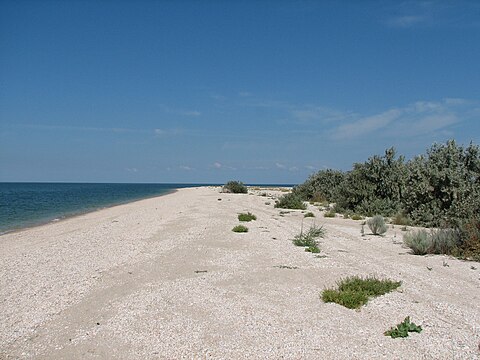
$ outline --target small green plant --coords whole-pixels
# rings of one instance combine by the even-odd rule
[[[249,212],[247,213],[242,213],[238,215],[238,220],[243,222],[247,222],[258,219],[257,218],[257,217]]]
[[[248,193],[248,189],[247,188],[242,182],[238,181],[228,181],[223,187],[223,192],[236,193]]]
[[[233,232],[240,233],[244,233],[248,232],[248,228],[246,226],[240,225],[235,226],[232,230]]]
[[[305,218],[310,217],[315,217],[315,216],[312,212],[308,212],[305,214],[304,215]]]
[[[333,302],[351,309],[356,309],[367,303],[369,298],[383,295],[397,288],[401,285],[401,282],[396,282],[389,280],[380,280],[374,277],[368,277],[364,278],[355,276],[340,280],[337,284],[339,289],[325,289],[322,293],[321,297],[324,302]]]
[[[364,217],[358,214],[354,214],[349,217],[353,220],[364,220]]]
[[[317,246],[310,246],[306,248],[305,249],[306,252],[316,253],[320,253],[321,250],[320,249],[317,244]]]
[[[392,328],[384,333],[384,335],[389,336],[393,338],[397,338],[402,337],[402,338],[407,337],[409,332],[415,332],[419,333],[422,331],[422,327],[417,325],[414,323],[410,321],[410,317],[406,317],[403,322]]]
[[[388,229],[383,217],[379,215],[376,215],[367,221],[367,224],[370,229],[374,235],[380,235],[384,234],[387,230]]]
[[[295,209],[304,210],[306,209],[306,206],[302,199],[296,194],[294,193],[290,193],[283,195],[275,204],[275,208]]]
[[[335,211],[334,210],[330,210],[324,213],[324,217],[330,218],[334,218],[336,215]]]
[[[296,235],[293,240],[294,245],[299,246],[306,247],[305,251],[315,253],[319,253],[320,251],[317,239],[324,236],[325,231],[322,227],[318,227],[314,225],[309,228],[309,230],[305,232],[301,231],[300,234]]]

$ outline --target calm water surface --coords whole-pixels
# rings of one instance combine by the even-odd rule
[[[137,184],[75,183],[0,183],[0,234],[10,231],[84,213],[102,208],[169,193],[179,188],[202,186],[198,184]]]

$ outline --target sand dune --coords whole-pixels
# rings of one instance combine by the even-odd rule
[[[279,191],[251,190],[249,195],[223,194],[216,187],[182,189],[173,194],[110,208],[0,237],[0,358],[71,359],[413,359],[480,359],[480,264],[442,256],[413,256],[402,244],[401,227],[390,228],[386,236],[360,235],[360,221],[324,218],[316,207],[310,206],[316,217],[304,219],[301,210],[282,214],[272,206]],[[347,275],[371,275],[403,282],[399,290],[374,299],[357,311],[321,301],[319,292]],[[326,237],[320,241],[321,253],[317,256],[292,245],[291,239],[301,230],[302,222],[305,228],[314,222],[327,228]],[[423,327],[423,332],[403,339],[392,339],[383,335],[386,330],[402,321],[407,316]],[[258,219],[247,224],[249,233],[239,234],[230,231],[238,223],[237,214],[246,211],[254,213]]]

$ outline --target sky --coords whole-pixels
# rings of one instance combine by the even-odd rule
[[[238,180],[248,183],[294,184],[303,182],[311,173],[328,168],[350,170],[354,162],[362,162],[392,146],[407,159],[425,152],[432,144],[454,139],[460,144],[480,143],[480,1],[224,1],[85,0],[81,1],[0,0],[0,181],[215,183]]]

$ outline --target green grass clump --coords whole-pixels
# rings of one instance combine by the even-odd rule
[[[255,215],[254,215],[249,212],[247,213],[242,213],[238,215],[238,220],[244,222],[248,222],[257,219]]]
[[[223,192],[236,193],[248,193],[248,189],[247,188],[242,182],[238,181],[228,181],[223,187]]]
[[[384,234],[387,230],[388,229],[383,217],[379,215],[376,215],[367,221],[367,224],[374,235],[380,235]]]
[[[246,226],[240,225],[235,226],[232,230],[233,232],[240,233],[244,233],[248,232],[248,228]]]
[[[306,210],[306,206],[302,199],[296,194],[292,193],[290,193],[283,195],[277,202],[276,200],[275,208],[295,209]]]
[[[353,220],[364,220],[364,217],[358,214],[354,214],[349,217]]]
[[[333,302],[351,309],[356,309],[367,303],[369,298],[383,295],[397,288],[401,285],[401,282],[394,282],[390,280],[380,280],[374,277],[360,278],[362,277],[355,276],[342,279],[338,284],[338,289],[325,289],[322,293],[322,300],[325,302]]]
[[[384,333],[384,335],[392,337],[392,338],[407,337],[409,332],[415,332],[419,333],[422,331],[422,327],[417,325],[414,323],[410,321],[410,317],[406,317],[403,322],[392,328]]]
[[[305,214],[304,215],[305,218],[310,217],[315,217],[315,216],[312,212],[308,212]]]
[[[305,232],[301,231],[300,234],[296,235],[293,240],[294,245],[299,246],[306,247],[305,251],[309,252],[316,253],[320,252],[317,239],[324,236],[325,232],[324,227],[319,227],[312,225],[309,230]]]

